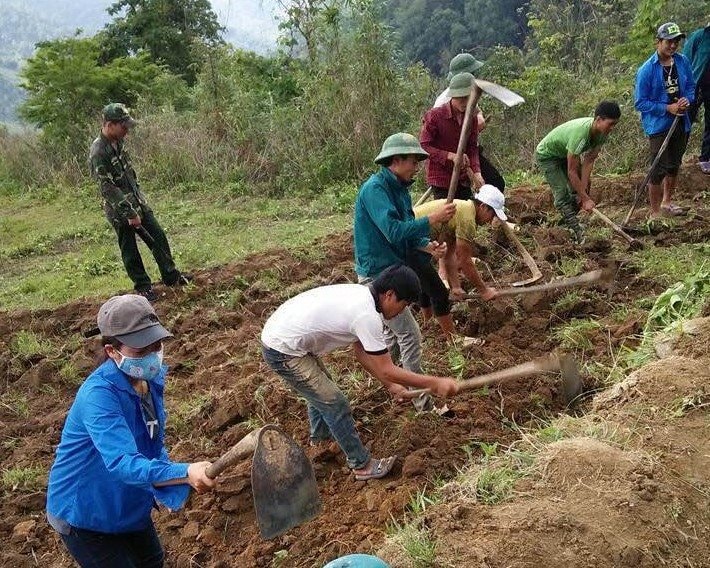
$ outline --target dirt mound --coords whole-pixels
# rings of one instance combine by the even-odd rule
[[[516,497],[494,507],[459,499],[435,507],[424,519],[431,539],[437,543],[435,566],[455,566],[580,568],[604,566],[710,566],[710,441],[707,434],[709,396],[706,389],[710,378],[709,359],[672,356],[634,371],[622,385],[598,396],[595,406],[606,423],[604,429],[597,428],[601,438],[578,437],[550,443],[536,455],[531,473],[515,484]],[[397,568],[415,566],[401,555],[401,547],[390,542],[379,552]],[[700,334],[686,336],[683,348],[690,349],[690,343],[705,341]],[[582,420],[582,429],[593,425]]]
[[[270,542],[260,539],[254,517],[248,461],[226,472],[215,494],[192,497],[186,509],[177,513],[158,512],[155,517],[171,567],[316,567],[341,554],[379,549],[391,518],[402,519],[413,498],[442,480],[452,479],[472,455],[480,455],[480,442],[510,444],[519,436],[514,427],[535,417],[565,411],[557,377],[532,378],[463,394],[448,403],[454,416],[415,415],[410,406],[393,403],[377,382],[364,376],[351,354],[343,351],[325,359],[350,399],[358,429],[375,455],[400,455],[393,477],[363,484],[349,476],[342,455],[328,452],[312,456],[324,510],[318,519]],[[218,457],[255,426],[269,422],[279,423],[303,447],[308,443],[306,408],[261,361],[258,337],[266,316],[288,297],[313,286],[352,280],[352,235],[344,233],[324,238],[303,249],[271,251],[222,267],[196,272],[194,285],[182,291],[159,287],[158,314],[176,336],[166,348],[166,359],[171,368],[166,396],[169,414],[167,444],[175,460]],[[646,549],[663,555],[658,538],[661,529],[672,547],[683,537],[694,547],[702,536],[700,525],[683,525],[694,516],[699,502],[686,496],[688,485],[655,491],[645,461],[617,456],[618,448],[579,441],[558,444],[539,487],[520,485],[520,491],[536,491],[536,497],[523,497],[494,509],[481,506],[444,508],[429,520],[440,542],[436,566],[563,566],[607,566],[646,561]],[[95,324],[95,314],[103,298],[76,301],[56,309],[0,313],[0,395],[0,468],[26,475],[16,486],[5,483],[0,508],[1,566],[70,566],[69,559],[43,517],[46,477],[68,408],[81,381],[92,368],[101,345],[80,335]],[[460,330],[485,337],[487,343],[464,353],[449,348],[433,326],[424,326],[426,370],[466,378],[526,361],[559,345],[550,332],[571,318],[593,315],[600,324],[584,348],[589,360],[611,364],[608,346],[628,342],[640,323],[632,317],[618,322],[612,314],[613,304],[629,304],[664,290],[658,282],[640,278],[634,269],[623,265],[610,295],[589,290],[570,300],[564,293],[488,304],[476,300],[456,306],[455,317]],[[535,225],[524,229],[546,280],[558,275],[562,259],[580,259],[579,270],[590,270],[623,256],[624,247],[606,242],[581,251],[574,248],[565,232],[548,225],[555,218],[545,188],[510,190],[507,201],[513,218]],[[502,241],[490,240],[482,259],[490,269],[483,275],[500,286],[530,276],[514,249]],[[603,182],[605,199],[620,206],[615,218],[621,217],[635,178],[617,178]],[[692,218],[678,229],[645,240],[664,239],[663,244],[706,238],[708,229]],[[661,405],[666,372],[675,377],[679,369],[662,367],[653,383],[638,392]],[[692,172],[681,174],[680,195],[690,200],[699,187]],[[681,404],[684,413],[677,425],[704,415],[696,400]],[[623,411],[643,438],[645,419],[629,406]],[[612,488],[584,480],[586,464],[596,467],[596,480],[614,480]],[[660,502],[677,512],[677,524],[656,511]],[[646,502],[639,486],[666,497]],[[695,363],[683,363],[682,374],[703,370]],[[676,386],[681,400],[692,391]],[[695,566],[702,565],[694,551],[689,557]],[[706,447],[694,436],[693,447]],[[595,379],[586,377],[587,386],[594,387]],[[678,453],[678,468],[687,467]]]

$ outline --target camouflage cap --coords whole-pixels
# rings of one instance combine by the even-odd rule
[[[118,122],[125,122],[130,127],[135,126],[138,122],[132,117],[131,117],[127,107],[121,103],[110,103],[102,109],[103,118],[105,121]]]
[[[451,61],[449,65],[449,72],[447,75],[447,81],[450,81],[453,76],[463,72],[474,73],[484,65],[484,63],[478,60],[469,53],[462,53],[455,56]]]

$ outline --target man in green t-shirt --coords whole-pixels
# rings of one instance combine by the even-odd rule
[[[562,222],[574,233],[575,241],[580,245],[584,239],[584,233],[577,217],[579,210],[590,211],[596,206],[588,193],[593,164],[608,136],[620,119],[621,113],[618,104],[612,101],[602,101],[595,110],[594,117],[586,117],[571,120],[556,127],[545,136],[537,146],[535,155],[536,161],[543,172],[553,194],[555,206],[562,216]]]
[[[449,221],[430,223],[430,238],[447,244],[447,250],[444,260],[444,264],[452,298],[456,300],[464,297],[465,293],[460,284],[459,269],[475,287],[483,300],[491,300],[497,297],[498,291],[484,282],[477,270],[472,258],[477,226],[488,224],[496,217],[502,222],[507,222],[507,217],[503,209],[505,198],[498,188],[489,184],[484,184],[472,200],[455,200],[456,212]],[[427,217],[442,206],[446,200],[442,199],[427,202],[414,208],[415,218]]]

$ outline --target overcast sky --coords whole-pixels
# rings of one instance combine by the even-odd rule
[[[277,4],[275,0],[211,0],[213,8],[216,13],[221,24],[227,28],[226,39],[239,47],[246,47],[262,52],[273,49],[278,32],[278,24],[275,18]]]

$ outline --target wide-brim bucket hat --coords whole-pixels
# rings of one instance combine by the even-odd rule
[[[397,133],[388,137],[383,144],[380,152],[375,159],[375,163],[380,164],[388,158],[399,155],[415,155],[421,161],[427,159],[429,155],[421,146],[418,139],[414,136],[408,133]]]
[[[459,73],[466,72],[473,74],[483,66],[484,62],[478,60],[472,55],[468,53],[462,53],[455,56],[451,61],[449,65],[449,71],[445,80],[450,81],[453,76]]]
[[[472,73],[464,72],[453,76],[449,83],[448,89],[448,93],[451,98],[467,97],[471,94],[475,79]]]

